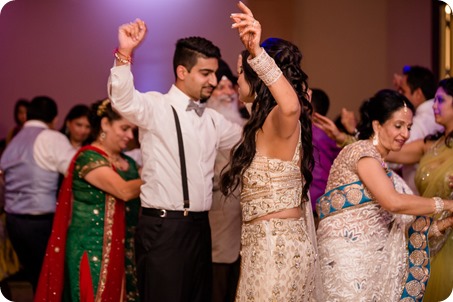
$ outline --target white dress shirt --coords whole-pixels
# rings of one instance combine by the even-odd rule
[[[133,78],[129,64],[112,68],[109,80],[109,96],[115,109],[119,111],[125,118],[139,127],[139,139],[141,146],[143,160],[142,179],[144,183],[141,188],[141,201],[143,207],[171,210],[183,210],[183,198],[178,141],[172,105],[178,114],[183,138],[187,172],[190,204],[189,211],[208,211],[211,207],[214,170],[214,166],[217,150],[231,149],[239,140],[242,133],[241,127],[227,120],[213,109],[206,108],[204,114],[200,117],[193,111],[185,111],[190,98],[173,85],[167,94],[152,92],[142,93],[134,89]]]
[[[435,134],[435,133],[444,131],[443,127],[437,123],[436,124],[433,108],[434,100],[432,99],[426,101],[419,106],[416,110],[413,120],[413,124],[410,133],[410,137],[407,142],[410,142],[419,139],[423,139],[427,136],[431,134]]]
[[[434,101],[433,99],[426,101],[419,106],[416,111],[410,133],[410,137],[406,143],[420,139],[424,139],[426,136],[440,132],[444,131],[443,127],[435,122],[434,112],[432,108]],[[414,193],[414,194],[419,195],[418,191],[415,184],[415,176],[418,164],[411,165],[403,165],[402,170],[402,174],[403,178]]]
[[[38,127],[45,128],[36,138],[33,148],[34,159],[39,167],[45,170],[65,174],[70,163],[77,150],[72,146],[66,136],[58,131],[50,129],[48,127],[44,122],[36,120],[30,120],[25,123],[23,127]]]
[[[124,155],[125,154],[132,158],[136,163],[138,167],[142,167],[143,165],[141,152],[140,148],[134,148],[136,149],[129,150],[124,152]]]

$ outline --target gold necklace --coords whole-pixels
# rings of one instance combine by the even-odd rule
[[[439,150],[442,146],[445,141],[445,140],[444,136],[442,136],[433,144],[431,148],[430,148],[433,155],[435,156],[439,155]]]
[[[115,165],[116,164],[120,163],[121,158],[122,157],[118,155],[116,156],[109,156],[109,161],[113,164]]]
[[[103,145],[97,142],[95,142],[91,144],[105,152],[107,156],[107,160],[112,164],[117,163],[119,163],[121,159],[121,157],[118,153],[118,155],[114,155],[110,152],[107,151]]]

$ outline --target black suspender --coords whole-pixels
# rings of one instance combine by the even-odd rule
[[[178,141],[179,152],[181,171],[182,187],[183,191],[184,207],[184,216],[187,216],[188,214],[189,209],[190,205],[188,187],[187,176],[186,163],[185,158],[184,147],[182,135],[181,128],[178,116],[173,106],[172,107],[173,113],[174,115],[177,133]]]

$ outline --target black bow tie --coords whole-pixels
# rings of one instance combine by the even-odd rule
[[[201,117],[205,109],[205,104],[199,103],[201,104],[196,103],[192,100],[189,100],[189,103],[186,109],[186,111],[195,110],[196,114]]]

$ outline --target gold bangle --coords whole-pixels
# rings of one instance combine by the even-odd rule
[[[127,59],[122,58],[119,56],[119,52],[117,51],[116,51],[114,53],[115,58],[120,62],[124,64],[131,64],[132,62],[130,58],[130,57]]]
[[[438,221],[434,221],[429,231],[430,234],[435,237],[439,237],[443,235],[439,230],[438,225]]]
[[[434,201],[434,205],[435,207],[434,214],[438,214],[442,212],[444,209],[444,202],[442,198],[438,197],[434,197],[432,198]]]
[[[354,136],[350,135],[345,133],[345,138],[343,142],[339,144],[338,142],[337,145],[340,148],[342,148],[346,146],[347,145],[354,143],[356,140]]]

